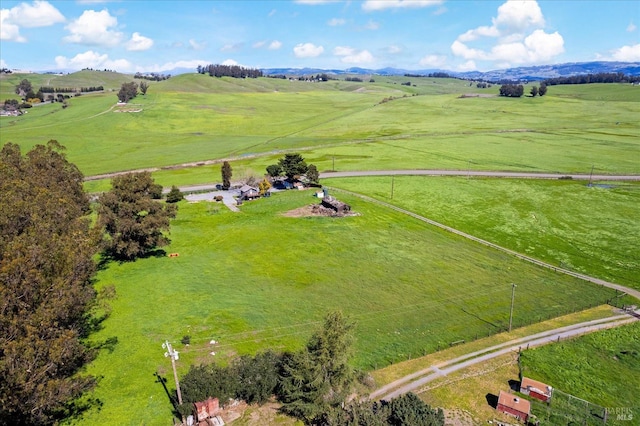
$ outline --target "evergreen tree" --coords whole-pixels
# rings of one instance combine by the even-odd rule
[[[184,197],[182,193],[177,186],[172,186],[171,190],[169,192],[166,197],[167,204],[168,203],[176,203],[184,199]]]
[[[293,180],[297,176],[305,174],[307,172],[308,168],[306,163],[301,155],[297,153],[284,154],[286,156],[280,159],[278,164],[281,168],[282,172],[286,175],[288,180]]]
[[[302,420],[308,424],[318,421],[322,416],[332,408],[342,404],[351,390],[355,377],[354,371],[348,363],[352,350],[353,337],[352,332],[354,325],[343,316],[341,312],[334,312],[327,315],[322,329],[315,333],[308,342],[305,349],[297,353],[289,355],[283,360],[281,374],[280,386],[278,394],[283,404],[280,410]]]
[[[155,184],[149,172],[131,173],[112,178],[112,190],[99,197],[99,222],[104,228],[109,237],[106,243],[106,254],[118,260],[133,260],[148,254],[154,249],[169,244],[169,239],[165,236],[164,231],[168,231],[170,226],[170,219],[175,217],[177,207],[173,204],[164,204],[152,199],[161,194],[161,186]]]
[[[309,181],[314,184],[318,184],[319,182],[319,173],[317,168],[314,164],[310,164],[307,169],[306,176]]]
[[[88,198],[82,189],[83,178],[76,166],[68,162],[63,153],[64,148],[55,141],[50,141],[47,146],[37,145],[23,158],[17,145],[7,143],[0,152],[0,191],[2,198],[0,211],[0,425],[53,424],[83,408],[75,400],[96,384],[94,378],[80,373],[83,366],[94,357],[94,352],[85,346],[84,339],[91,330],[89,311],[96,299],[91,280],[95,267],[92,259],[98,248],[96,235],[91,226]]]
[[[228,161],[224,161],[221,170],[222,183],[223,189],[227,190],[231,187],[232,168]]]

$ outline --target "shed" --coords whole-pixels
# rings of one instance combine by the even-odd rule
[[[520,388],[520,392],[523,394],[528,395],[541,401],[546,402],[550,400],[552,396],[553,391],[552,387],[544,383],[525,377],[523,377],[521,383]]]
[[[528,400],[520,398],[507,392],[500,391],[496,410],[506,413],[515,417],[524,422],[527,422],[530,412],[530,403]]]
[[[332,209],[338,213],[344,214],[349,213],[351,209],[350,205],[340,201],[331,196],[327,195],[322,199],[321,204],[325,207]]]
[[[218,414],[220,410],[219,406],[219,402],[218,398],[211,398],[211,397],[204,401],[194,403],[196,414],[197,424],[201,424],[203,422],[207,423],[208,419],[215,418]]]

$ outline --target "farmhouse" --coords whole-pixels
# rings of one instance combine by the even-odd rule
[[[549,401],[552,397],[553,389],[552,387],[541,382],[525,377],[523,377],[521,382],[520,389],[520,393],[527,395],[545,402]]]
[[[249,200],[253,199],[261,197],[260,196],[258,189],[245,184],[240,189],[240,195],[239,199],[242,200]]]
[[[496,410],[512,415],[525,423],[528,419],[530,411],[530,403],[529,401],[518,397],[512,394],[502,391],[500,391]]]

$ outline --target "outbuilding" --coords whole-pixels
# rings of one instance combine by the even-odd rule
[[[553,391],[552,387],[544,383],[525,377],[523,377],[521,382],[520,389],[520,393],[528,395],[541,401],[546,402],[550,400],[552,396]]]
[[[500,391],[496,410],[506,413],[515,417],[524,422],[527,422],[530,412],[530,402],[507,392]]]

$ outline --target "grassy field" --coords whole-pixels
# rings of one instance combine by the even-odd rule
[[[521,359],[525,375],[549,384],[555,388],[603,407],[610,408],[612,413],[610,420],[616,421],[616,409],[621,413],[632,414],[634,420],[614,422],[617,424],[640,424],[640,399],[637,385],[640,381],[640,323],[635,323],[623,327],[595,333],[558,344],[530,350],[523,353]],[[540,407],[538,417],[542,418],[546,413],[545,407]],[[574,401],[574,406],[585,407],[578,401]]]
[[[314,202],[308,192],[290,192],[244,205],[236,215],[218,204],[182,204],[172,227],[173,244],[166,251],[180,253],[179,258],[153,257],[126,264],[110,264],[98,274],[97,287],[113,284],[118,289],[111,316],[93,340],[118,339],[112,350],[104,350],[87,371],[102,378],[95,394],[105,405],[88,413],[83,422],[94,424],[138,424],[132,413],[153,413],[148,424],[170,424],[170,403],[155,373],[171,379],[170,364],[159,345],[168,338],[180,352],[179,370],[184,374],[190,364],[217,360],[224,363],[234,356],[268,347],[280,350],[299,348],[328,310],[341,309],[358,322],[355,365],[368,371],[433,352],[459,340],[471,341],[504,330],[508,317],[512,283],[518,284],[514,321],[516,327],[601,304],[614,292],[538,268],[355,197],[341,195],[361,216],[340,219],[283,217],[280,213]],[[58,87],[104,85],[108,91],[70,99],[67,109],[56,103],[34,107],[24,116],[0,118],[0,143],[15,142],[26,152],[31,146],[54,138],[67,147],[67,155],[86,175],[148,167],[166,167],[153,175],[164,186],[220,182],[220,165],[181,169],[168,168],[176,164],[232,157],[234,180],[261,175],[287,151],[299,151],[320,170],[450,169],[542,171],[565,173],[639,173],[640,89],[627,85],[552,86],[544,98],[460,97],[466,93],[495,93],[459,80],[375,76],[375,83],[335,81],[318,84],[266,78],[238,80],[189,74],[152,84],[147,96],[139,96],[126,108],[116,106],[115,90],[131,77],[114,73],[85,71],[68,75],[2,75],[0,94],[10,99],[15,85],[25,76],[37,87],[44,84]],[[585,188],[584,183],[395,177],[393,203],[488,240],[559,265],[637,287],[639,256],[633,251],[640,234],[634,214],[638,201],[638,185],[617,185],[613,188]],[[390,177],[325,182],[389,201]],[[87,183],[90,192],[108,189],[108,180]],[[178,343],[185,334],[191,336],[191,347]],[[221,342],[214,348],[208,344],[212,338]]]
[[[588,187],[585,182],[562,180],[526,180],[407,176],[396,176],[393,180],[395,190],[391,201],[391,177],[340,178],[322,181],[326,185],[347,189],[374,197],[408,209],[431,219],[521,253],[527,254],[557,266],[640,289],[640,255],[635,247],[640,238],[640,223],[637,218],[637,207],[640,202],[640,185],[636,183],[612,183],[606,187]]]
[[[242,206],[243,213],[232,213],[219,204],[182,204],[172,227],[173,242],[167,251],[179,253],[179,258],[149,258],[126,264],[112,264],[98,275],[99,286],[115,284],[118,297],[112,302],[113,312],[94,339],[118,338],[113,352],[103,351],[87,371],[103,376],[95,396],[104,402],[100,412],[89,412],[86,422],[127,423],[130,412],[157,412],[150,424],[164,424],[171,410],[161,385],[154,382],[156,371],[170,378],[169,363],[159,345],[168,338],[180,352],[179,370],[184,373],[190,364],[216,360],[224,362],[233,356],[269,347],[279,350],[299,348],[328,310],[340,309],[357,321],[355,366],[369,370],[436,351],[462,339],[469,341],[499,332],[507,327],[512,282],[519,282],[514,317],[516,327],[602,303],[613,295],[612,291],[535,267],[498,252],[468,242],[393,211],[344,196],[360,216],[339,219],[283,217],[281,213],[313,202],[309,190],[277,194],[272,197]],[[185,347],[178,342],[185,334],[191,336],[191,346]],[[212,338],[221,342],[213,348],[209,343]]]
[[[377,79],[374,84],[337,81],[316,84],[268,78],[241,80],[186,74],[152,85],[147,96],[139,96],[133,101],[137,106],[135,113],[115,113],[115,93],[93,94],[71,99],[67,108],[52,104],[32,108],[25,116],[0,119],[0,143],[12,141],[26,148],[53,138],[69,148],[69,158],[87,175],[120,170],[162,166],[219,158],[261,155],[245,164],[261,173],[284,150],[304,150],[320,170],[329,170],[334,163],[337,170],[404,168],[446,168],[463,170],[470,167],[487,170],[529,170],[533,171],[588,172],[593,165],[599,173],[639,173],[635,158],[640,157],[639,126],[635,118],[640,112],[640,89],[627,85],[593,85],[572,92],[565,88],[552,89],[546,97],[511,99],[496,97],[460,98],[463,93],[490,93],[485,89],[477,89],[460,80],[444,79],[413,79],[415,86],[403,86],[399,77]],[[188,183],[188,177],[167,171],[173,177],[177,184]],[[7,83],[4,90],[13,87]]]
[[[533,403],[532,411],[544,425],[566,426],[572,424],[602,425],[604,421],[592,416],[587,416],[584,402],[568,396],[560,391],[566,391],[600,406],[591,405],[592,412],[602,413],[602,407],[610,408],[610,414],[607,424],[620,425],[640,425],[637,414],[640,409],[635,383],[640,379],[638,368],[638,323],[631,325],[598,332],[559,343],[525,351],[521,357],[527,377],[533,377],[555,386],[554,401],[550,406]],[[518,381],[520,373],[516,354],[509,354],[455,373],[431,382],[419,396],[428,403],[451,410],[450,417],[464,417],[472,419],[474,424],[485,424],[490,420],[501,420],[509,422],[511,418],[501,414],[489,405],[486,395],[497,395],[500,390],[513,392],[510,388],[510,382]],[[616,409],[618,413],[633,413],[633,420],[617,420]],[[571,423],[571,415],[575,423]]]

